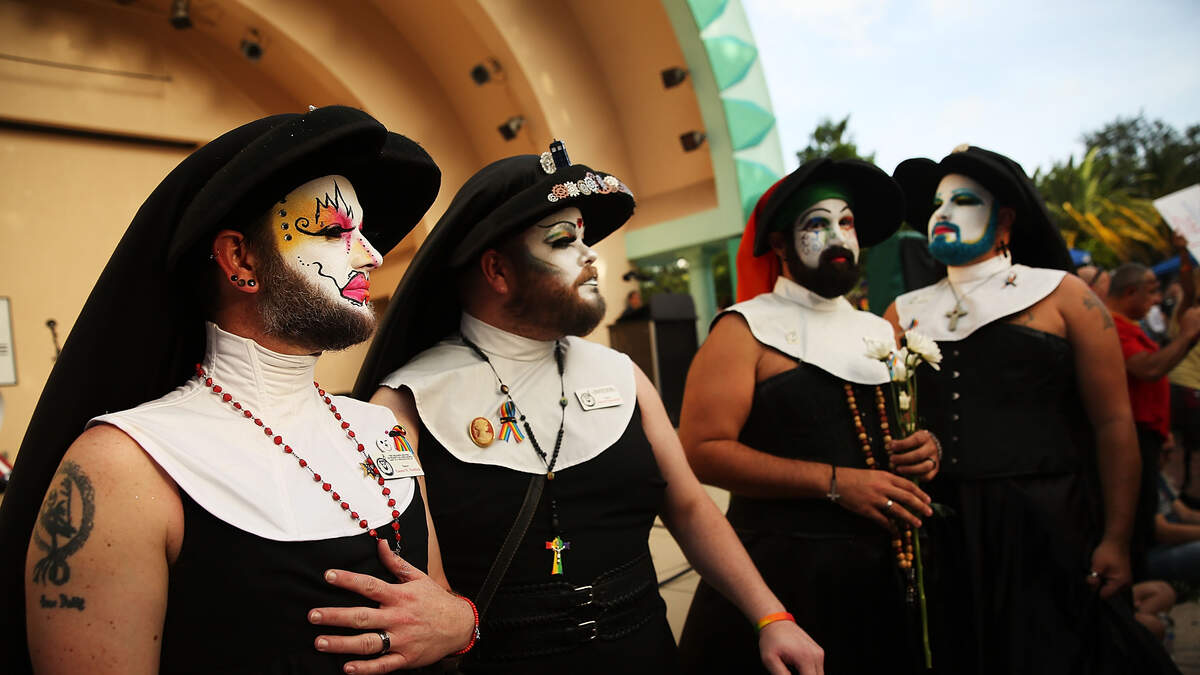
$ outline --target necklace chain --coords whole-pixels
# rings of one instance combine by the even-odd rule
[[[564,356],[561,344],[556,341],[554,353],[560,381],[560,423],[552,453],[548,458],[538,442],[525,414],[513,399],[509,388],[503,381],[494,365],[484,351],[464,335],[460,334],[463,343],[467,346],[483,361],[489,366],[500,387],[500,392],[505,395],[508,402],[512,403],[537,455],[541,458],[547,469],[547,479],[554,480],[554,467],[561,448],[565,426],[565,412],[567,401],[565,396],[564,371]]]
[[[1009,266],[996,271],[989,275],[963,294],[959,295],[953,282],[948,278],[947,281],[951,291],[956,301],[956,306],[965,298],[983,286],[989,281],[1000,274],[1012,268]]]
[[[222,402],[230,405],[235,412],[262,429],[266,437],[285,454],[295,457],[299,467],[308,471],[314,480],[347,515],[372,537],[381,541],[385,539],[373,528],[368,529],[369,525],[328,481],[324,481],[322,477],[299,452],[293,448],[263,420],[247,409],[208,375],[201,364],[196,364],[196,377]],[[396,501],[392,496],[390,488],[385,485],[385,480],[374,466],[374,462],[365,451],[365,446],[356,436],[348,421],[344,419],[327,393],[315,380],[314,388],[350,441],[354,443],[356,451],[365,458],[363,464],[381,487],[381,493],[391,511],[391,526],[395,533],[395,545],[393,549],[398,555],[400,538],[399,529],[399,511],[395,509]]]
[[[497,381],[501,392],[518,415],[534,449],[546,467],[546,479],[551,482],[551,486],[547,491],[551,521],[551,531],[553,538],[545,543],[545,548],[553,552],[553,561],[551,567],[551,576],[563,575],[563,553],[571,547],[571,542],[565,541],[560,522],[557,501],[553,487],[555,475],[554,469],[563,441],[565,425],[565,412],[567,405],[564,380],[565,362],[564,350],[561,343],[555,342],[554,354],[560,382],[560,422],[553,450],[549,458],[541,447],[526,416],[513,399],[509,388],[503,381],[491,360],[483,350],[464,335],[460,333],[461,340],[483,361],[488,365]]]

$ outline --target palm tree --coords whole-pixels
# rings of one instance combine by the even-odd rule
[[[1068,245],[1091,253],[1098,264],[1108,267],[1131,261],[1153,264],[1170,254],[1170,232],[1149,199],[1133,196],[1127,188],[1119,186],[1115,176],[1097,156],[1099,148],[1091,148],[1077,166],[1071,156],[1065,163],[1057,163],[1043,175],[1039,169],[1033,177]]]

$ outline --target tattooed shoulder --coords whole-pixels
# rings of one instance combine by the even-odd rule
[[[1109,329],[1114,328],[1115,324],[1110,314],[1107,309],[1090,290],[1083,297],[1083,304],[1086,309],[1090,310],[1094,309],[1100,313],[1103,318],[1105,329]]]
[[[61,465],[48,491],[40,512],[32,539],[43,555],[34,565],[32,581],[44,585],[48,583],[58,586],[66,584],[71,578],[70,558],[82,548],[89,538],[94,524],[95,512],[95,493],[90,479],[80,466],[69,459]],[[82,611],[82,599],[70,603]],[[59,606],[69,606],[66,601]]]

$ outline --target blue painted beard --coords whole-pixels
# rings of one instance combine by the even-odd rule
[[[929,246],[930,253],[938,261],[949,266],[960,266],[965,265],[991,250],[995,242],[997,231],[996,222],[999,207],[993,206],[985,232],[977,241],[970,243],[962,243],[961,238],[961,231],[958,225],[948,222],[938,223],[936,227],[951,227],[955,232],[955,241],[946,241],[944,235],[936,235],[932,237]]]

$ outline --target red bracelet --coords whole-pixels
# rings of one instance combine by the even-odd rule
[[[480,635],[479,618],[479,614],[475,604],[467,597],[459,595],[459,597],[468,603],[474,615],[474,629],[469,643],[462,649],[452,654],[452,656],[458,656],[463,655],[470,651],[475,645],[479,639]]]
[[[790,621],[795,623],[795,619],[793,615],[785,611],[769,614],[758,620],[756,624],[756,631],[760,632],[763,628],[772,623],[779,621]]]

